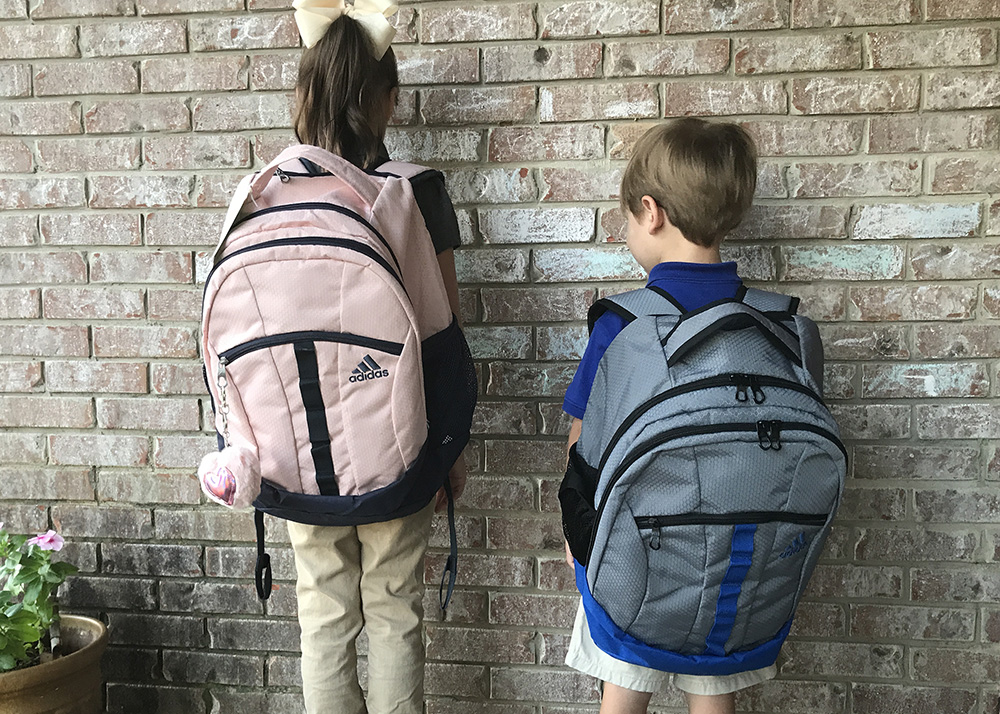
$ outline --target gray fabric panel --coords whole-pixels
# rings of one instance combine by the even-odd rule
[[[780,312],[788,311],[794,298],[780,294],[761,290],[753,288],[748,288],[742,302],[763,312],[767,312],[771,311]]]
[[[623,307],[637,317],[655,315],[680,315],[681,311],[667,299],[655,291],[647,288],[643,288],[604,298]]]
[[[737,316],[742,316],[753,321],[757,325],[785,345],[789,352],[800,358],[800,345],[796,338],[754,309],[738,303],[723,303],[683,320],[666,340],[665,351],[668,360],[694,340],[702,339],[703,332],[710,330],[720,321]],[[728,339],[732,334],[723,334]],[[720,337],[717,333],[714,337]]]

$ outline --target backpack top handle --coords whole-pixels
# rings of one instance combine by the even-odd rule
[[[798,366],[802,366],[799,339],[791,330],[754,308],[736,301],[724,301],[706,309],[693,312],[683,317],[662,341],[668,361],[668,366],[673,366],[706,340],[721,331],[755,328],[788,359]]]

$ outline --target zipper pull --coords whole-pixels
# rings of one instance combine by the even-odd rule
[[[766,451],[772,448],[772,444],[770,434],[770,423],[765,420],[757,421],[757,428],[758,442],[761,449]]]
[[[732,383],[736,385],[736,401],[741,402],[747,402],[749,398],[747,391],[749,384],[744,375],[738,374],[730,374],[729,378]]]
[[[781,440],[781,433],[782,422],[779,420],[770,421],[770,437],[772,445],[771,448],[776,451],[780,451],[782,447]]]
[[[749,386],[751,390],[753,398],[755,404],[761,404],[765,401],[766,397],[760,385],[757,377],[751,375],[749,378]]]
[[[287,183],[290,181],[290,177],[283,171],[279,168],[280,169],[275,169],[275,175],[277,175],[279,179],[282,183]]]
[[[660,540],[661,530],[659,526],[657,526],[652,529],[650,543],[650,549],[655,551],[660,549]]]

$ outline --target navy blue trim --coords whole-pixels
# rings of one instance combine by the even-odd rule
[[[657,670],[681,674],[702,675],[726,675],[763,668],[774,664],[792,624],[791,618],[773,638],[749,650],[737,651],[724,656],[706,654],[688,655],[653,647],[627,634],[614,623],[590,593],[585,570],[580,564],[575,563],[576,586],[580,592],[590,634],[595,644],[603,651],[617,659]]]
[[[299,374],[299,385],[305,411],[317,484],[322,495],[333,496],[339,495],[339,488],[336,481],[331,449],[330,435],[320,381],[317,356],[315,343],[310,341],[294,342],[294,351]]]
[[[737,606],[743,583],[751,566],[754,547],[754,537],[758,526],[754,523],[745,523],[734,526],[731,544],[730,561],[729,566],[721,584],[717,603],[714,623],[706,639],[705,655],[725,656],[725,646],[731,635],[736,620]]]
[[[741,330],[751,327],[755,328],[780,352],[792,363],[802,367],[801,357],[763,324],[749,315],[741,312],[728,315],[717,320],[694,335],[676,349],[668,356],[667,365],[671,367],[681,360],[693,349],[710,337],[722,331]],[[670,337],[677,330],[677,325],[661,341],[661,345],[665,346]],[[783,326],[779,323],[766,317],[765,313],[759,313],[771,324],[778,325],[789,331],[787,327]],[[798,336],[791,332],[797,341]],[[678,326],[684,322],[679,321]]]
[[[647,285],[646,288],[654,292],[664,298],[679,310],[679,311],[682,316],[686,311],[683,305],[666,290],[656,285]]]
[[[371,232],[385,247],[396,266],[397,271],[401,272],[400,264],[394,252],[389,244],[379,231],[364,217],[352,210],[337,204],[312,201],[277,205],[252,212],[236,220],[230,228],[230,233],[239,225],[254,218],[275,213],[302,210],[324,210],[339,213],[353,219]]]
[[[635,315],[625,308],[609,299],[600,299],[591,305],[588,311],[588,332],[591,333],[597,321],[604,313],[609,311],[614,313],[621,317],[626,323],[630,323],[636,319]]]
[[[265,336],[242,343],[219,353],[220,358],[225,359],[227,363],[231,363],[251,352],[276,346],[288,344],[296,344],[304,342],[329,342],[355,345],[399,356],[403,349],[404,345],[400,343],[348,333],[332,331],[298,331]]]
[[[279,239],[267,241],[235,251],[225,256],[214,265],[206,278],[204,292],[206,292],[212,277],[217,269],[227,261],[240,255],[253,251],[289,245],[315,245],[344,248],[362,254],[376,262],[388,272],[406,292],[401,277],[386,260],[369,246],[358,241],[349,239],[310,236],[293,238]]]

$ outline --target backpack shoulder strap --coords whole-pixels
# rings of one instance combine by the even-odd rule
[[[682,306],[668,293],[660,288],[647,286],[639,289],[601,299],[595,302],[591,307],[588,313],[588,331],[592,332],[596,321],[606,312],[614,312],[624,319],[628,323],[641,316],[654,315],[680,315],[684,313]]]
[[[408,179],[412,183],[416,182],[424,178],[428,178],[435,175],[440,175],[441,172],[421,165],[398,161],[388,161],[373,169],[370,169],[366,172],[373,176],[385,177],[389,176]]]
[[[795,315],[799,305],[799,298],[752,288],[746,288],[738,299],[745,304],[765,313],[776,312]]]

